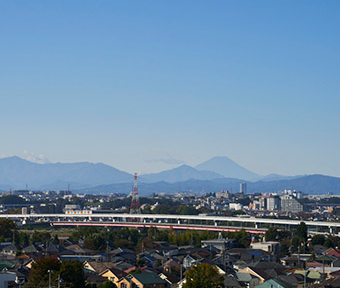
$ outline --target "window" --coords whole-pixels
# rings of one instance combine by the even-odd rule
[[[127,283],[121,283],[121,286],[119,287],[123,288],[127,288]]]

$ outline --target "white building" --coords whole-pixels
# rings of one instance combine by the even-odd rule
[[[239,203],[229,203],[229,209],[232,210],[241,210],[243,209],[243,205]]]
[[[259,249],[268,252],[272,254],[279,254],[280,252],[281,247],[279,242],[271,241],[267,241],[269,242],[255,242],[250,245],[252,249]]]

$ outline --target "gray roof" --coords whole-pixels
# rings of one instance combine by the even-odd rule
[[[252,277],[250,273],[244,273],[236,272],[237,277],[239,281],[244,282],[250,282],[252,279]]]
[[[30,245],[22,249],[22,252],[26,252],[24,253],[31,252],[38,252],[38,251],[35,247],[34,245]]]
[[[166,281],[161,278],[155,273],[138,273],[136,274],[131,274],[131,277],[133,277],[137,279],[138,281],[144,285],[153,284],[159,284],[166,283]]]
[[[240,283],[233,277],[229,276],[225,276],[224,279],[224,286],[227,287],[241,287]]]

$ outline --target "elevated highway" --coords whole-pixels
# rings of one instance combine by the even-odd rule
[[[68,221],[64,222],[54,222],[50,224],[53,226],[73,226],[82,227],[87,226],[87,227],[91,226],[93,227],[97,226],[106,227],[127,227],[142,228],[146,228],[153,227],[161,229],[187,230],[211,231],[218,232],[233,232],[240,231],[243,227],[234,227],[232,228],[207,225],[174,224],[153,223],[133,222],[116,222],[114,223],[105,221],[105,222],[98,221],[84,222],[76,221],[74,222]],[[254,234],[265,234],[266,229],[253,229],[249,228],[244,231]]]
[[[18,221],[40,221],[53,223],[62,222],[90,222],[94,221],[105,222],[103,226],[107,223],[128,223],[133,222],[153,225],[158,224],[162,224],[170,226],[177,225],[185,227],[188,225],[193,225],[196,227],[205,227],[203,226],[226,228],[238,228],[258,230],[267,229],[270,227],[276,227],[282,229],[290,229],[295,227],[300,224],[302,220],[284,219],[254,218],[256,217],[235,217],[219,216],[197,215],[150,214],[106,213],[77,214],[0,214],[0,219],[3,218],[14,219]],[[309,231],[319,232],[319,231],[323,233],[328,232],[332,234],[340,231],[340,222],[316,221],[302,221],[305,222]]]

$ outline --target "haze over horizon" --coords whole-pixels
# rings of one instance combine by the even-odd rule
[[[286,175],[280,174],[273,172],[263,175],[250,170],[246,167],[238,163],[226,156],[214,156],[210,158],[203,161],[197,165],[194,165],[190,163],[170,163],[175,166],[173,166],[166,169],[152,172],[148,172],[138,171],[139,176],[147,175],[151,175],[159,173],[165,172],[182,167],[190,167],[199,170],[209,172],[214,171],[214,169],[221,169],[223,170],[232,168],[237,170],[241,168],[247,170],[247,173],[253,174],[246,177],[234,176],[227,173],[220,173],[221,176],[229,178],[237,178],[241,180],[259,181],[266,176],[295,176],[320,175],[324,175],[319,173],[315,173],[307,174],[307,173],[292,175]],[[123,172],[126,172],[132,175],[137,171],[129,171],[121,169],[115,165],[102,162],[79,161],[71,162],[50,161],[45,155],[39,154],[35,154],[28,152],[26,149],[22,154],[16,155],[6,155],[0,154],[0,159],[8,159],[17,157],[24,160],[28,161],[32,163],[41,164],[75,164],[80,163],[103,164],[115,168]],[[337,177],[337,175],[329,175],[323,174],[329,176]]]
[[[0,157],[17,155],[32,161],[71,162],[101,162],[131,173],[136,171],[146,173],[158,172],[186,164],[194,166],[215,156],[226,156],[250,170],[262,175],[276,173],[285,175],[316,174],[340,176],[339,90],[340,40],[337,36],[340,26],[340,2],[292,1],[232,1],[146,1],[67,1],[49,2],[39,0],[29,3],[6,1],[0,2],[0,25],[7,28],[0,31],[0,80],[1,109],[0,118]]]

